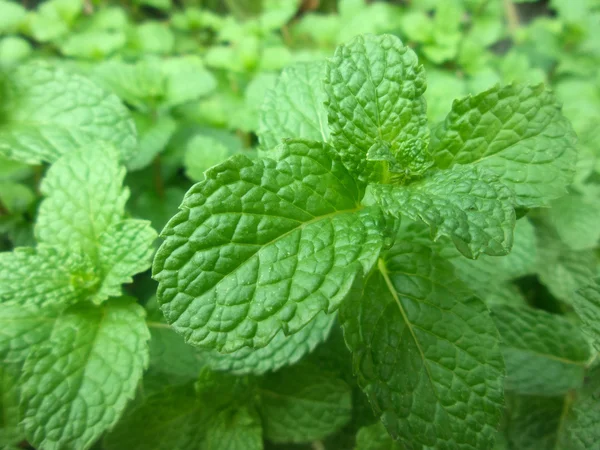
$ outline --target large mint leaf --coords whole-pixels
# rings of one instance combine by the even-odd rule
[[[550,91],[541,85],[531,87],[516,84],[502,87],[497,86],[475,96],[471,96],[455,101],[447,118],[434,131],[431,142],[430,150],[439,168],[448,168],[458,164],[474,164],[492,171],[516,194],[515,204],[520,207],[539,207],[564,194],[573,177],[577,156],[574,133],[568,121],[562,114],[559,106]]]
[[[0,304],[0,361],[2,366],[10,364],[21,364],[26,360],[27,356],[33,347],[47,340],[51,333],[57,314],[49,308],[41,309],[35,307],[11,304]]]
[[[38,242],[59,247],[73,251],[82,251],[91,257],[95,262],[98,258],[98,247],[102,234],[119,221],[124,213],[124,207],[129,192],[121,186],[126,172],[119,164],[113,147],[105,144],[93,144],[86,147],[75,150],[52,165],[42,183],[41,191],[46,197],[40,206],[35,232]]]
[[[401,442],[393,440],[382,423],[377,423],[372,425],[360,428],[356,436],[356,445],[355,450],[405,450],[405,446]]]
[[[506,366],[505,389],[521,394],[550,396],[563,394],[569,390],[581,386],[586,365],[591,356],[589,344],[577,327],[563,318],[540,310],[499,305],[492,309],[494,320],[499,331],[502,342],[502,351]]]
[[[572,304],[584,325],[584,330],[593,340],[594,346],[600,350],[600,284],[596,281],[591,284],[578,290],[572,299]]]
[[[546,214],[547,219],[554,227],[558,235],[565,244],[572,250],[576,251],[596,248],[600,239],[600,228],[598,225],[600,222],[600,199],[594,190],[586,195],[574,194],[565,196],[558,199],[552,203]]]
[[[319,344],[326,340],[337,316],[321,312],[303,328],[294,334],[287,336],[281,330],[264,348],[256,349],[245,347],[231,353],[222,354],[214,350],[210,350],[203,353],[203,357],[206,362],[213,370],[226,371],[236,374],[252,374],[259,375],[269,371],[274,371],[284,366],[293,364],[312,351]]]
[[[73,304],[91,294],[98,285],[99,281],[99,276],[89,258],[81,255],[70,255],[61,250],[40,244],[37,248],[18,248],[10,252],[0,253],[0,303],[45,307],[58,306],[66,306]]]
[[[188,384],[180,386],[170,386],[145,398],[143,402],[135,407],[122,418],[104,440],[104,447],[108,450],[165,450],[197,448],[199,428],[204,428],[207,424],[199,423],[200,415],[199,404],[193,386]]]
[[[150,222],[133,219],[127,219],[112,225],[100,236],[99,243],[98,263],[103,277],[103,282],[97,295],[100,298],[106,298],[110,296],[118,296],[122,294],[121,284],[133,282],[133,275],[147,270],[151,265],[151,258],[154,252],[153,244],[157,237],[156,231],[151,227]]]
[[[424,246],[399,242],[391,249],[384,259],[380,259],[376,270],[367,281],[362,296],[357,293],[342,305],[340,316],[347,344],[353,353],[354,367],[360,385],[367,395],[376,414],[382,421],[392,436],[409,446],[441,449],[492,449],[503,401],[502,389],[504,365],[502,359],[499,340],[494,324],[482,302],[475,298],[454,275],[452,267]]]
[[[261,410],[264,421],[265,437],[270,441],[279,443],[308,442],[321,439],[340,429],[351,419],[351,389],[345,382],[334,377],[331,373],[325,372],[309,364],[301,364],[269,375],[263,380],[260,388],[261,400]]]
[[[396,159],[400,169],[407,172],[420,172],[429,165],[427,151],[429,136],[426,113],[426,104],[423,94],[426,88],[424,68],[418,64],[417,55],[396,37],[389,35],[376,36],[366,35],[356,37],[352,41],[337,48],[333,57],[327,64],[325,88],[328,96],[328,117],[332,144],[341,154],[344,162],[362,181],[379,177],[371,171],[378,170],[376,161],[382,161],[381,152],[375,150],[379,149]],[[369,162],[369,152],[379,154]]]
[[[376,184],[369,187],[368,194],[372,201],[381,206],[384,211],[397,217],[406,216],[414,220],[421,220],[429,225],[436,240],[442,235],[452,238],[458,249],[467,257],[475,258],[482,253],[493,255],[505,255],[510,251],[513,241],[513,231],[515,223],[515,213],[512,205],[513,197],[509,189],[501,183],[489,172],[478,168],[465,166],[446,171],[433,171],[425,178],[405,186],[386,184]]]
[[[0,367],[0,447],[4,450],[11,450],[19,448],[18,444],[23,440],[22,430],[20,426],[18,377],[16,371],[11,370],[3,363]]]
[[[204,422],[206,428],[199,448],[207,450],[263,450],[263,432],[260,417],[255,409],[251,407],[243,406],[244,407],[227,409],[211,414]]]
[[[154,276],[159,282],[158,299],[168,322],[192,344],[230,352],[245,346],[264,347],[281,330],[289,334],[297,332],[321,311],[333,312],[348,293],[356,277],[369,271],[375,262],[382,244],[381,216],[378,209],[359,207],[359,188],[332,149],[325,144],[292,140],[278,150],[277,161],[269,159],[251,160],[239,154],[206,172],[206,180],[197,184],[187,193],[179,212],[162,232],[166,240],[157,253],[154,264]]]
[[[144,310],[129,298],[114,299],[100,307],[89,304],[80,304],[66,310],[55,322],[49,339],[38,346],[31,352],[24,366],[21,397],[25,428],[28,440],[32,445],[48,450],[81,450],[89,448],[104,431],[116,423],[129,400],[133,397],[137,385],[148,362],[147,340],[150,336],[144,320]]]
[[[262,147],[268,150],[277,146],[286,138],[302,138],[324,142],[328,141],[329,135],[326,111],[324,103],[326,99],[323,84],[325,73],[325,63],[299,63],[283,70],[274,88],[268,91],[260,111],[258,134]]]
[[[16,160],[32,164],[56,161],[60,156],[97,141],[107,141],[119,149],[120,160],[126,161],[137,151],[135,126],[126,108],[115,95],[110,94],[89,80],[79,75],[69,73],[44,63],[35,62],[21,65],[16,69],[6,74],[1,81],[3,89],[2,118],[0,125],[0,154]]]

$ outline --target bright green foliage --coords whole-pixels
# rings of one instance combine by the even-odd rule
[[[492,255],[503,255],[508,253],[512,246],[512,235],[515,222],[515,215],[512,203],[512,193],[489,172],[473,167],[465,166],[446,171],[431,171],[429,176],[407,186],[381,185],[374,185],[370,191],[376,204],[380,204],[386,213],[399,217],[406,216],[414,220],[421,220],[430,226],[434,241],[443,235],[452,238],[458,248],[465,256],[474,258],[483,252]]]
[[[276,160],[266,159],[253,161],[241,155],[232,158],[208,171],[204,182],[198,183],[186,194],[181,212],[172,219],[162,233],[167,239],[157,254],[154,265],[154,276],[160,282],[158,298],[168,322],[192,344],[212,347],[229,353],[244,346],[263,347],[281,330],[289,334],[300,330],[320,311],[333,312],[345,297],[357,275],[369,271],[374,263],[382,244],[380,225],[382,219],[375,211],[358,207],[359,188],[333,151],[327,145],[299,140],[290,141],[275,154]]]
[[[429,138],[429,130],[427,126],[426,105],[423,95],[426,85],[424,70],[413,51],[403,45],[394,37],[359,36],[347,44],[339,47],[328,64],[325,87],[328,95],[328,115],[332,142],[351,171],[362,181],[372,178],[371,173],[381,159],[381,155],[372,160],[368,155],[376,148],[383,147],[388,155],[397,160],[397,166],[389,169],[407,174],[420,173],[430,164],[427,149]]]
[[[0,303],[47,307],[72,304],[93,293],[98,283],[97,273],[91,261],[83,255],[74,254],[70,255],[61,249],[41,245],[34,248],[18,248],[11,252],[0,253]]]
[[[596,280],[595,282],[578,290],[572,299],[572,305],[584,324],[584,330],[592,339],[594,346],[598,349],[600,346],[600,284]]]
[[[0,368],[0,448],[11,448],[10,446],[16,446],[21,436],[20,423],[19,400],[19,396],[17,380],[17,375],[9,370],[7,366],[3,364]]]
[[[356,450],[404,450],[405,446],[400,442],[392,440],[382,423],[376,423],[376,424],[361,428],[358,432],[356,438]]]
[[[594,195],[597,192],[593,192],[588,195],[571,195],[563,197],[553,202],[551,209],[548,210],[548,220],[554,226],[559,237],[569,248],[576,251],[590,249],[596,247],[600,238],[600,228],[598,225],[600,222],[600,199]]]
[[[515,84],[503,87],[497,86],[480,94],[455,101],[449,115],[433,132],[430,150],[438,166],[444,168],[465,164],[474,164],[491,171],[516,194],[515,206],[530,208],[547,205],[549,201],[564,194],[573,177],[576,158],[575,136],[569,123],[562,115],[560,109],[551,93],[542,85],[531,87]]]
[[[133,122],[126,109],[116,96],[110,94],[82,76],[70,73],[43,63],[31,63],[22,65],[15,69],[4,74],[1,81],[3,94],[2,117],[0,128],[0,153],[9,158],[32,164],[55,161],[62,155],[99,140],[110,142],[119,150],[120,159],[126,161],[136,152],[136,132]]]
[[[340,311],[346,341],[352,352],[359,384],[366,393],[375,411],[393,437],[409,445],[427,446],[434,448],[490,448],[501,413],[502,401],[502,374],[504,369],[497,333],[484,305],[470,293],[454,275],[452,267],[421,245],[398,242],[379,263],[376,271],[367,279],[362,296],[358,294],[348,299]]]
[[[89,304],[76,305],[65,311],[54,323],[48,339],[37,346],[29,355],[25,363],[22,384],[23,425],[30,443],[45,449],[78,449],[89,448],[105,429],[110,428],[118,419],[128,400],[132,398],[139,379],[148,362],[148,356],[146,342],[150,336],[144,322],[144,313],[142,308],[125,297],[110,302],[99,308]]]
[[[313,63],[300,63],[283,70],[274,89],[269,90],[264,100],[260,115],[259,134],[262,146],[268,150],[274,148],[287,138],[303,138],[315,141],[327,142],[329,138],[329,129],[327,123],[327,115],[324,104],[326,98],[323,83],[325,72],[325,64]]]
[[[281,330],[265,347],[257,349],[245,347],[231,353],[220,353],[214,350],[203,352],[203,357],[207,364],[214,370],[221,370],[236,374],[251,374],[260,375],[269,371],[275,371],[283,366],[293,364],[312,351],[317,345],[326,340],[335,322],[335,315],[331,315],[321,312],[303,328],[289,337]]]
[[[585,368],[591,356],[589,344],[576,326],[559,316],[528,308],[519,308],[497,305],[492,310],[494,320],[499,331],[502,342],[502,349],[507,375],[505,383],[506,389],[521,394],[550,396],[563,394],[582,385]]]
[[[319,370],[315,367],[300,364],[299,366],[288,368],[267,376],[261,384],[260,391],[262,397],[261,412],[264,419],[265,435],[268,439],[274,442],[302,442],[322,439],[343,426],[350,420],[351,412],[351,395],[349,386],[341,380],[335,378],[330,374]]]
[[[186,175],[191,179],[196,181],[200,181],[204,180],[204,172],[215,165],[227,159],[232,153],[229,148],[225,146],[222,142],[214,138],[207,136],[198,135],[191,139],[188,143],[184,159],[184,163],[186,171]]]

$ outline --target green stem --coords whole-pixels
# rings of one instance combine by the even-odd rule
[[[520,21],[519,17],[518,12],[514,4],[511,0],[503,0],[504,9],[506,18],[508,23],[508,28],[512,36],[520,25]]]

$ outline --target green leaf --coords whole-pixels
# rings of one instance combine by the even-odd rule
[[[482,255],[476,260],[465,258],[456,249],[454,245],[448,243],[440,250],[440,254],[454,265],[458,277],[468,285],[470,289],[487,302],[488,296],[493,295],[494,291],[502,289],[501,285],[510,280],[526,276],[535,273],[537,261],[537,244],[534,227],[525,217],[517,221],[514,231],[514,242],[510,253],[500,258],[486,255]]]
[[[594,346],[600,350],[600,286],[597,281],[578,290],[572,299],[572,305],[583,323],[583,330],[592,338]]]
[[[183,56],[179,57],[173,57],[165,60],[161,63],[160,67],[165,76],[165,107],[171,107],[195,100],[212,92],[217,86],[217,82],[214,76],[206,68],[199,57],[195,56]]]
[[[0,124],[0,154],[10,158],[31,164],[56,161],[59,157],[100,140],[107,141],[119,149],[120,160],[126,161],[137,151],[135,127],[127,110],[117,97],[105,91],[91,81],[79,75],[66,72],[45,63],[35,62],[20,65],[14,70],[6,74],[1,81],[3,90],[2,117]]]
[[[14,32],[18,29],[19,25],[23,23],[27,13],[26,9],[18,3],[12,1],[2,0],[0,3],[0,33],[5,34]]]
[[[226,160],[232,153],[230,149],[217,139],[211,136],[197,135],[188,142],[183,161],[187,176],[194,181],[201,181],[205,179],[204,174],[206,170]]]
[[[341,153],[343,162],[362,180],[377,179],[381,176],[371,172],[378,170],[376,162],[365,160],[371,146],[385,144],[405,171],[420,173],[430,165],[427,147],[429,140],[424,93],[426,86],[424,69],[418,63],[416,54],[396,37],[389,35],[376,36],[367,35],[357,37],[348,43],[337,48],[327,66],[325,87],[328,97],[328,116],[332,145]]]
[[[563,195],[573,178],[577,154],[575,147],[575,136],[570,124],[564,117],[552,93],[542,85],[530,87],[515,84],[502,87],[497,86],[475,96],[471,96],[455,101],[448,116],[433,132],[430,149],[438,167],[445,169],[455,165],[473,164],[490,170],[516,194],[515,206],[529,208],[547,205],[549,201]]]
[[[100,435],[115,424],[123,412],[128,400],[133,397],[136,387],[148,362],[147,340],[150,336],[145,324],[143,309],[128,298],[114,299],[99,308],[89,304],[76,305],[67,310],[55,321],[50,338],[38,346],[30,354],[25,364],[22,379],[22,391],[23,423],[29,441],[32,445],[49,450],[67,449],[80,450],[90,448]]]
[[[214,370],[225,371],[240,375],[247,374],[260,375],[269,371],[275,371],[284,366],[294,364],[307,354],[313,351],[317,345],[326,340],[335,321],[335,315],[329,315],[321,312],[303,328],[290,336],[286,336],[282,330],[264,347],[259,349],[253,349],[246,347],[230,353],[223,354],[213,350],[204,352],[203,356],[208,365]]]
[[[42,183],[40,190],[46,197],[40,206],[35,232],[38,242],[73,251],[83,251],[97,262],[101,237],[112,226],[119,222],[124,213],[124,206],[129,194],[128,189],[123,189],[122,184],[125,174],[125,169],[119,165],[114,148],[105,144],[93,144],[77,150],[65,156],[52,165]]]
[[[576,291],[583,286],[589,284],[590,280],[596,276],[597,266],[597,258],[594,249],[577,251],[572,250],[561,241],[554,230],[545,223],[538,223],[536,228],[538,240],[538,261],[537,270],[540,280],[558,300],[571,304]]]
[[[41,245],[35,248],[18,248],[11,252],[0,253],[0,303],[5,303],[43,307],[65,307],[84,299],[92,293],[99,283],[99,276],[90,260],[83,255],[69,254],[51,247]]]
[[[559,432],[564,431],[560,437],[562,446],[565,450],[580,450],[597,449],[600,442],[600,430],[597,423],[600,419],[600,369],[596,366],[588,375],[586,384],[582,390],[578,392],[570,410],[564,421],[564,428],[559,428]],[[566,401],[569,402],[571,398],[567,397]]]
[[[142,272],[151,267],[151,259],[154,252],[153,244],[157,237],[156,231],[151,227],[150,222],[133,219],[127,219],[114,224],[101,235],[99,243],[98,266],[102,273],[103,279],[102,285],[96,295],[97,299],[104,299],[113,296],[119,296],[123,293],[120,285],[133,282],[132,276]]]
[[[126,34],[118,30],[89,30],[78,33],[74,33],[69,35],[64,42],[60,44],[60,51],[66,56],[85,59],[96,60],[105,58],[123,48],[126,42]]]
[[[227,409],[213,414],[204,421],[206,429],[200,448],[208,450],[263,450],[262,428],[259,415],[254,408],[248,407]]]
[[[180,211],[169,223],[163,232],[165,239],[154,260],[154,277],[159,282],[158,299],[167,320],[191,344],[230,353],[244,346],[265,347],[281,329],[288,335],[297,332],[321,311],[334,312],[348,293],[356,277],[368,272],[374,264],[382,245],[382,217],[377,209],[359,207],[359,189],[333,150],[325,144],[300,141],[290,141],[276,153],[277,160],[261,159],[253,161],[239,154],[206,172],[206,180],[193,186],[185,197]]]
[[[594,195],[581,195],[573,194],[561,198],[553,202],[550,209],[547,212],[549,222],[553,225],[562,241],[573,250],[581,250],[590,249],[596,247],[600,238],[600,228],[598,225],[600,222],[600,200]]]
[[[206,423],[199,423],[200,415],[199,404],[192,384],[181,386],[170,386],[148,397],[141,403],[128,412],[117,424],[104,440],[104,447],[108,450],[178,450],[197,448],[199,429],[205,427]]]
[[[323,83],[325,72],[325,63],[299,63],[283,70],[274,88],[267,92],[259,116],[259,125],[258,134],[261,145],[264,149],[269,150],[274,148],[287,138],[301,138],[326,143],[329,139],[329,130],[327,124],[327,117],[324,103],[326,99]]]
[[[591,356],[589,345],[577,327],[558,315],[553,315],[541,310],[498,305],[492,309],[493,317],[500,334],[507,375],[505,381],[505,389],[521,394],[548,396],[559,395],[581,386],[586,365]]]
[[[49,308],[40,309],[35,307],[15,304],[0,304],[0,361],[4,367],[10,364],[20,364],[24,362],[31,349],[47,340],[51,333],[53,324],[56,319],[57,313]]]
[[[261,412],[264,421],[265,437],[269,440],[276,443],[307,442],[321,439],[340,429],[351,419],[351,389],[344,381],[335,378],[329,373],[309,364],[301,364],[266,376],[262,382],[260,389],[261,399]]]
[[[10,370],[9,367],[3,364],[0,368],[0,448],[5,449],[18,448],[17,444],[23,440],[23,436],[20,424],[19,401],[19,391],[18,387],[17,374]]]
[[[458,249],[467,257],[475,258],[482,252],[492,255],[506,255],[512,247],[515,216],[510,190],[496,179],[490,172],[472,167],[458,167],[448,171],[438,171],[430,172],[429,176],[405,186],[389,185],[370,185],[368,194],[387,213],[399,217],[405,215],[414,220],[421,220],[429,225],[435,240],[443,236],[451,237]]]
[[[146,115],[136,114],[134,116],[139,134],[139,151],[127,164],[127,169],[130,171],[140,170],[150,165],[157,155],[159,155],[166,147],[177,128],[177,122],[171,117],[167,115],[162,115],[155,119],[151,118]]]
[[[401,442],[393,440],[382,423],[377,423],[369,426],[360,428],[356,437],[356,445],[355,450],[404,450],[406,447]]]
[[[441,259],[429,249],[417,244],[399,242],[392,248],[366,282],[362,296],[357,293],[342,305],[340,316],[346,341],[353,354],[354,368],[359,384],[368,396],[374,411],[394,438],[411,447],[488,449],[492,447],[500,417],[503,400],[502,389],[504,367],[496,328],[483,303],[474,297],[454,275],[451,265]]]

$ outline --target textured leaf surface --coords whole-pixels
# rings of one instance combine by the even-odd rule
[[[528,308],[517,308],[509,306],[495,306],[492,310],[494,320],[499,331],[502,342],[502,351],[506,366],[505,388],[520,394],[550,396],[563,394],[569,390],[581,386],[586,365],[591,356],[589,344],[576,326],[559,316]]]
[[[333,312],[346,296],[356,276],[369,271],[377,258],[383,237],[380,227],[381,218],[376,209],[358,209],[359,191],[350,175],[326,144],[292,141],[278,151],[278,161],[267,159],[253,161],[243,156],[236,156],[206,172],[206,181],[197,184],[187,193],[179,212],[162,232],[166,240],[157,253],[154,265],[154,277],[159,281],[158,298],[167,321],[192,344],[230,352],[245,346],[264,347],[278,332],[293,333],[301,329],[321,311]]]
[[[41,204],[35,229],[36,237],[39,242],[71,250],[83,251],[95,261],[98,257],[97,253],[101,235],[122,218],[129,191],[121,187],[126,170],[119,165],[112,146],[101,144],[93,144],[86,147],[75,150],[52,165],[42,183],[41,190],[46,197]]]
[[[14,449],[18,448],[18,443],[23,439],[22,431],[19,425],[20,420],[19,413],[19,402],[17,374],[12,372],[4,363],[0,367],[0,448],[5,449]]]
[[[265,430],[265,437],[271,441],[283,443],[290,442],[308,442],[321,439],[343,427],[351,418],[351,391],[349,386],[343,381],[334,377],[331,373],[321,371],[315,366],[307,364],[301,364],[269,375],[263,380],[260,390],[262,400],[261,407]]]
[[[274,88],[267,92],[259,116],[259,129],[258,133],[261,144],[264,149],[273,149],[286,138],[302,138],[316,141],[325,142],[329,140],[329,132],[326,111],[324,103],[326,99],[323,83],[325,75],[325,63],[299,63],[283,70]]]
[[[0,153],[10,158],[32,164],[56,161],[60,156],[97,141],[107,141],[120,150],[120,159],[126,162],[136,151],[136,132],[134,124],[126,108],[115,95],[110,94],[89,80],[79,75],[69,73],[44,63],[35,62],[20,65],[2,80],[3,88],[2,122],[0,126]]]
[[[572,299],[572,304],[584,325],[584,330],[593,340],[594,346],[600,350],[600,286],[597,280],[591,284],[583,288],[579,289]]]
[[[600,200],[594,195],[567,195],[553,202],[550,209],[547,212],[549,221],[555,228],[562,241],[571,249],[575,251],[589,249],[596,247],[600,238]]]
[[[363,294],[350,297],[339,310],[346,341],[352,352],[359,384],[368,396],[376,415],[380,417],[390,434],[410,446],[421,446],[439,449],[488,449],[492,447],[500,417],[503,400],[502,389],[504,368],[496,329],[484,305],[469,292],[455,276],[450,265],[438,257],[428,248],[416,244],[400,243],[395,245],[368,280]]]
[[[281,330],[265,347],[258,349],[253,349],[246,347],[230,353],[222,354],[213,350],[204,352],[203,357],[207,363],[213,370],[226,371],[236,374],[252,374],[259,375],[269,371],[274,371],[284,366],[293,364],[312,351],[319,344],[326,340],[335,321],[335,315],[331,315],[321,312],[303,328],[294,334],[287,336]]]
[[[476,260],[466,258],[456,250],[455,246],[450,243],[445,244],[440,253],[443,257],[452,263],[459,278],[465,282],[477,295],[484,299],[497,288],[501,289],[500,285],[510,280],[535,273],[537,261],[537,249],[535,231],[533,225],[525,218],[517,221],[514,231],[514,241],[512,249],[508,255],[501,257],[482,255]]]
[[[367,35],[357,37],[348,43],[337,48],[327,66],[325,87],[328,97],[328,118],[333,146],[341,153],[344,163],[364,181],[370,177],[370,172],[376,167],[376,163],[367,161],[366,155],[371,147],[385,145],[396,158],[401,167],[407,171],[421,171],[428,166],[427,146],[429,141],[429,129],[427,125],[426,104],[423,94],[426,88],[424,68],[418,64],[417,55],[396,37],[389,35],[375,36]]]
[[[445,235],[452,238],[459,250],[468,257],[476,257],[483,252],[493,255],[503,255],[508,253],[512,247],[515,218],[511,192],[489,172],[470,167],[459,167],[449,171],[436,171],[422,180],[405,186],[383,185],[373,185],[369,187],[369,192],[376,204],[380,205],[384,211],[397,217],[406,216],[414,220],[422,220],[430,226],[435,239]]]
[[[35,248],[18,248],[10,252],[0,252],[0,303],[9,303],[21,305],[32,305],[44,307],[57,306],[67,306],[75,303],[91,293],[98,283],[99,278],[90,260],[82,256],[70,255],[51,247],[41,245]]]
[[[193,385],[185,385],[181,386],[171,386],[146,398],[142,403],[135,407],[122,418],[104,440],[104,447],[108,450],[185,450],[198,447],[198,440],[199,428],[205,427],[204,423],[199,423],[200,416],[199,405],[195,395]]]
[[[127,219],[112,225],[100,236],[99,245],[98,263],[103,275],[103,283],[96,297],[103,298],[121,295],[121,285],[125,283],[131,283],[133,280],[132,276],[148,269],[151,265],[151,258],[154,252],[153,244],[157,237],[156,231],[151,227],[150,222],[133,219]]]
[[[600,420],[600,368],[596,367],[588,373],[586,384],[582,390],[578,392],[575,400],[566,418],[562,415],[565,421],[564,427],[558,431],[564,431],[560,437],[563,450],[597,450],[600,446],[600,428],[598,424]],[[570,401],[569,396],[566,401]]]
[[[66,310],[55,322],[49,339],[35,348],[25,363],[22,383],[22,402],[25,428],[28,440],[34,445],[48,450],[69,449],[80,450],[89,448],[101,434],[118,420],[124,409],[128,400],[133,397],[136,387],[148,362],[147,342],[149,334],[144,321],[144,310],[129,299],[124,298],[112,300],[99,308],[89,304],[77,305]]]
[[[0,361],[2,365],[15,364],[20,364],[25,361],[32,348],[41,343],[47,340],[51,333],[57,314],[48,309],[42,310],[35,307],[11,304],[0,304]]]
[[[202,442],[199,448],[210,450],[263,450],[262,425],[261,427],[260,418],[255,409],[250,407],[242,407],[228,409],[212,414],[210,418],[204,422],[206,427]]]
[[[566,194],[566,188],[572,181],[577,155],[575,148],[575,136],[570,124],[562,114],[559,106],[550,91],[541,85],[531,87],[515,84],[502,87],[497,86],[477,95],[455,101],[447,118],[433,132],[430,149],[438,167],[448,168],[458,164],[474,164],[492,171],[516,194],[515,202],[517,206],[530,208],[545,205],[551,200]]]

